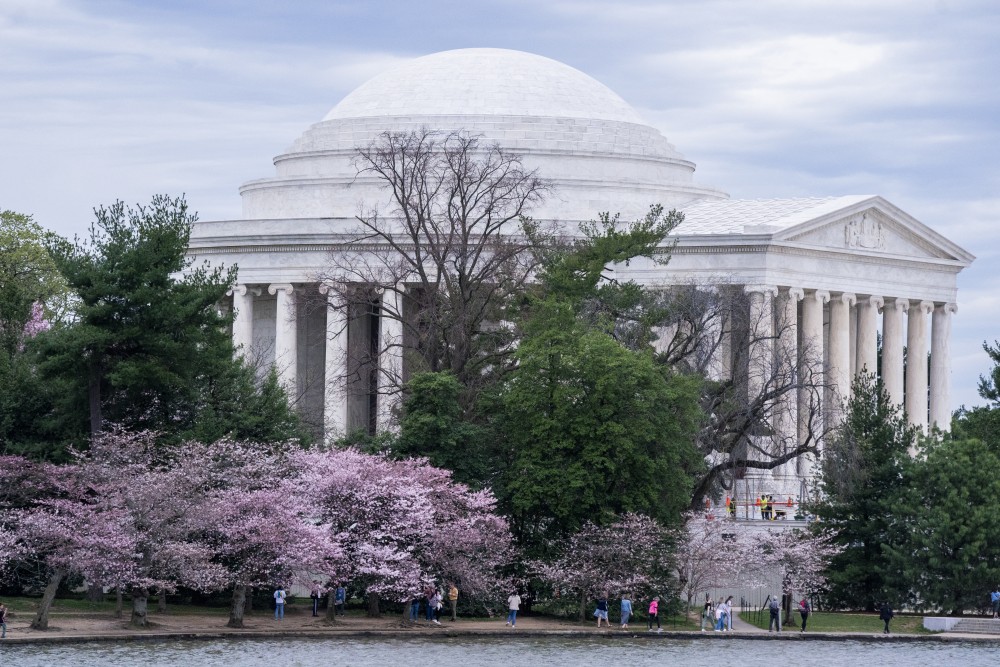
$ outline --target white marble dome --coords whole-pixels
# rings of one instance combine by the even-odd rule
[[[655,202],[672,208],[702,198],[726,198],[725,193],[693,182],[694,164],[684,158],[658,130],[644,123],[636,111],[609,88],[572,67],[538,55],[503,49],[463,49],[433,54],[409,61],[378,75],[351,92],[320,121],[306,130],[284,154],[275,157],[276,177],[249,182],[241,188],[245,219],[331,218],[352,221],[359,208],[383,200],[378,181],[358,176],[353,160],[356,150],[386,131],[403,132],[427,128],[444,132],[465,131],[517,153],[552,186],[548,199],[530,213],[536,218],[570,222],[593,219],[603,210],[638,218]]]
[[[402,64],[374,77],[354,90],[330,111],[324,120],[370,117],[403,116],[505,115],[594,119],[642,124],[642,119],[624,100],[606,86],[580,71],[560,62],[533,54],[505,49],[477,48],[447,51],[424,56]]]

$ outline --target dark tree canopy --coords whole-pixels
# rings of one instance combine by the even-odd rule
[[[58,458],[66,443],[85,443],[87,434],[99,432],[106,422],[132,429],[159,431],[165,438],[202,437],[211,440],[225,434],[268,441],[301,435],[297,417],[290,411],[283,391],[271,380],[258,385],[251,370],[235,357],[228,329],[230,317],[219,308],[235,276],[235,270],[193,265],[185,254],[195,216],[189,213],[184,200],[158,196],[149,205],[130,208],[121,203],[98,209],[87,240],[68,241],[52,235],[46,236],[47,254],[73,294],[73,313],[29,341],[15,390],[33,401],[9,429],[18,429],[17,436],[3,443],[9,448]]]
[[[821,500],[813,509],[822,522],[817,525],[832,536],[835,543],[843,546],[845,550],[833,558],[829,572],[829,602],[836,607],[873,610],[892,592],[889,582],[892,567],[886,558],[885,549],[892,546],[894,516],[897,512],[900,495],[906,483],[905,470],[910,461],[909,449],[916,443],[917,433],[871,375],[864,374],[855,382],[843,425],[828,442],[822,457]]]

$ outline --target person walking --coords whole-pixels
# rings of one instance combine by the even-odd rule
[[[655,621],[657,629],[657,632],[662,632],[658,615],[660,598],[657,596],[652,599],[648,608],[648,617],[647,621],[648,631],[652,631],[653,622]]]
[[[597,619],[597,627],[600,628],[602,620],[606,623],[607,627],[610,627],[610,622],[608,618],[608,606],[607,595],[605,592],[597,601],[594,615]]]
[[[451,611],[451,621],[455,623],[457,616],[457,603],[459,595],[459,591],[454,582],[448,582],[448,599]]]
[[[507,625],[513,628],[516,626],[516,617],[519,610],[521,599],[516,590],[508,597],[508,608]]]
[[[801,632],[805,632],[807,624],[808,618],[811,612],[811,606],[807,599],[803,598],[799,604],[799,611],[802,621],[801,628]]]
[[[781,617],[780,619],[781,607],[780,602],[777,596],[772,594],[770,597],[769,610],[770,615],[769,628],[769,632],[773,632],[776,627],[778,633],[781,631]]]
[[[345,615],[346,594],[346,590],[343,584],[338,584],[335,593],[335,615],[339,613],[339,615]]]
[[[1000,586],[995,586],[993,590],[990,595],[991,602],[992,618],[997,618],[1000,614]]]
[[[714,603],[709,594],[706,592],[701,621],[701,631],[705,631],[706,622],[710,625],[714,625]]]
[[[410,613],[410,618],[411,622],[417,622],[419,615],[420,599],[418,596],[414,596],[411,600]]]
[[[733,596],[729,596],[725,601],[726,609],[726,621],[727,619],[726,628],[728,631],[732,631],[733,621]]]
[[[312,616],[317,618],[318,614],[319,602],[323,592],[319,580],[314,580],[310,595],[312,602]]]
[[[430,620],[435,624],[440,625],[439,617],[442,606],[442,596],[440,590],[434,590],[432,597],[429,599],[428,604],[430,612]]]
[[[424,587],[424,601],[426,605],[425,614],[425,620],[432,621],[434,617],[434,612],[433,599],[436,594],[436,590],[431,586],[429,585]]]
[[[0,603],[0,639],[5,638],[7,629],[7,608],[5,604]]]
[[[884,627],[883,634],[890,634],[890,620],[894,617],[894,613],[891,607],[886,600],[881,607],[879,618],[884,621]]]
[[[273,595],[275,602],[275,620],[282,620],[284,617],[285,606],[287,594],[283,586],[279,585],[278,586]]]
[[[721,631],[724,629],[725,619],[725,604],[721,596],[715,606],[714,631]]]
[[[630,594],[626,594],[621,601],[621,629],[628,629],[628,623],[632,613],[632,603]]]

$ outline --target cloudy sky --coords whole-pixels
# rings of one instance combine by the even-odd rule
[[[40,223],[65,235],[86,232],[94,206],[116,200],[143,202],[155,193],[185,194],[203,220],[239,217],[239,183],[272,174],[271,159],[357,85],[400,60],[445,49],[486,46],[528,50],[571,64],[613,88],[698,165],[698,179],[742,198],[878,193],[974,253],[979,260],[960,276],[960,308],[954,324],[954,403],[977,404],[976,377],[991,366],[980,344],[1000,337],[1000,157],[1000,2],[989,0],[713,0],[491,1],[179,0],[147,1],[0,0],[0,208],[33,214]]]

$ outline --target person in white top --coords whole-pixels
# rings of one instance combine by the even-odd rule
[[[284,610],[287,594],[282,585],[279,585],[273,595],[275,602],[275,620],[282,620],[284,616]]]
[[[521,598],[515,590],[508,598],[508,606],[509,610],[506,625],[513,627],[516,627],[516,617],[521,602]]]

